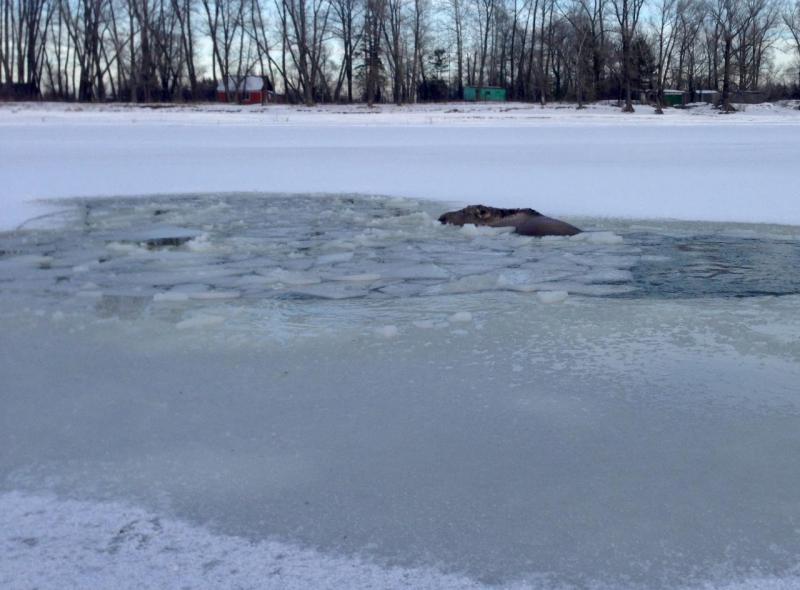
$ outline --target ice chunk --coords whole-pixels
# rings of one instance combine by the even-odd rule
[[[399,335],[399,329],[394,325],[385,325],[375,329],[375,333],[379,336],[389,339],[393,338]]]
[[[209,290],[209,285],[200,283],[188,283],[177,285],[170,290],[174,292],[179,292],[187,294],[194,294],[201,293],[205,292]]]
[[[32,255],[19,255],[0,260],[0,269],[5,270],[11,270],[15,268],[21,268],[28,267],[44,269],[50,268],[54,260],[52,256]]]
[[[153,295],[153,300],[156,302],[180,302],[189,300],[189,294],[183,292],[175,291],[169,291],[167,292],[157,293]]]
[[[451,276],[448,271],[435,264],[396,264],[389,263],[385,264],[375,264],[370,268],[385,278],[408,279],[412,280],[431,279],[447,279]]]
[[[194,300],[205,300],[228,299],[240,298],[241,293],[234,291],[206,291],[204,292],[198,292],[189,294],[189,297]]]
[[[572,241],[586,242],[592,244],[619,244],[624,242],[623,237],[609,231],[585,231],[568,238]]]
[[[204,314],[200,313],[181,321],[176,324],[176,329],[183,330],[194,329],[211,327],[220,325],[225,322],[225,318],[217,315]]]
[[[537,291],[537,297],[540,302],[547,304],[558,303],[562,302],[566,300],[568,296],[568,291]]]
[[[153,248],[174,247],[182,245],[202,235],[202,231],[173,226],[164,225],[132,231],[116,236],[115,242],[129,242],[143,245],[149,248]]]
[[[605,269],[603,270],[594,270],[588,273],[581,275],[576,275],[575,279],[581,282],[590,283],[600,283],[604,284],[613,283],[624,283],[632,280],[633,276],[631,272],[627,270],[615,269]]]
[[[355,254],[351,251],[347,252],[343,252],[323,255],[317,257],[316,262],[317,265],[324,265],[333,264],[350,261]]]
[[[448,294],[471,293],[496,289],[498,277],[495,275],[477,275],[475,276],[469,276],[430,287],[425,290],[425,294],[435,295]]]
[[[497,281],[498,288],[511,290],[513,291],[528,292],[538,290],[542,283],[555,282],[567,279],[577,274],[572,271],[565,271],[549,270],[545,268],[543,269],[521,269],[505,271],[498,276]]]
[[[467,323],[472,321],[473,317],[471,313],[466,311],[460,311],[462,312],[457,312],[448,317],[448,321],[452,323]]]
[[[211,241],[208,234],[201,234],[186,242],[185,246],[189,251],[196,252],[208,252],[216,249],[217,247]]]
[[[380,279],[382,277],[378,274],[366,273],[360,274],[354,274],[338,276],[332,276],[331,280],[339,281],[352,282],[372,282]]]
[[[130,243],[115,241],[106,243],[106,249],[114,254],[129,255],[135,253],[140,254],[147,250],[136,243]]]
[[[303,285],[311,285],[320,283],[321,279],[318,274],[302,271],[294,271],[278,268],[264,275],[266,279],[276,283],[282,283],[286,285],[296,286]]]
[[[477,226],[473,224],[465,224],[460,229],[460,233],[465,236],[472,238],[483,236],[495,236],[508,233],[512,233],[515,229],[512,227],[501,227],[501,228],[486,226]]]
[[[314,285],[291,287],[287,292],[290,295],[302,298],[315,298],[336,300],[341,299],[360,298],[366,296],[370,291],[359,285],[340,282],[335,283],[330,282]]]

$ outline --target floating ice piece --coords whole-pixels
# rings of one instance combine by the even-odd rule
[[[562,302],[566,300],[568,296],[568,291],[537,291],[537,297],[540,302],[547,304],[558,303]]]
[[[49,256],[31,255],[21,255],[19,256],[14,256],[0,261],[0,268],[8,270],[14,269],[16,267],[30,267],[43,269],[45,268],[49,268],[53,262],[53,258]]]
[[[414,283],[401,282],[397,283],[392,283],[379,288],[379,292],[383,293],[390,296],[403,298],[404,297],[410,297],[418,295],[425,289],[427,288],[427,284]]]
[[[144,245],[149,248],[173,247],[182,245],[204,234],[200,231],[176,226],[162,225],[129,232],[116,236],[116,242],[127,242]]]
[[[156,302],[181,302],[189,300],[189,294],[183,292],[173,291],[167,291],[169,292],[157,293],[153,295],[153,300]]]
[[[209,238],[208,234],[201,234],[185,242],[186,248],[193,252],[205,252],[213,250],[216,248]]]
[[[130,254],[146,252],[146,250],[136,243],[129,243],[117,241],[106,243],[106,249],[110,252],[117,254],[121,254],[130,255]]]
[[[497,287],[503,289],[522,292],[529,292],[539,290],[542,283],[557,282],[574,276],[576,272],[568,271],[549,271],[546,269],[539,270],[514,269],[502,272],[497,279]]]
[[[382,277],[378,274],[368,273],[364,273],[360,274],[354,274],[338,276],[334,276],[330,277],[333,281],[354,282],[372,282],[380,279]]]
[[[619,244],[624,242],[623,237],[609,231],[591,231],[587,232],[583,232],[567,238],[572,241],[579,241],[594,244]]]
[[[303,285],[311,285],[320,283],[321,279],[319,275],[303,271],[291,271],[278,268],[264,275],[268,279],[276,283],[282,283],[286,285],[298,286]]]
[[[175,286],[171,291],[184,293],[188,295],[195,293],[200,293],[205,292],[209,290],[209,286],[207,284],[197,283],[187,283],[185,284],[180,284]]]
[[[575,278],[578,282],[607,284],[612,283],[625,283],[633,280],[633,276],[631,272],[627,270],[617,269],[606,269],[602,270],[595,270],[583,275],[576,275]]]
[[[449,322],[454,323],[467,323],[473,321],[473,316],[470,312],[464,311],[460,311],[462,312],[457,312],[448,317]]]
[[[379,336],[383,337],[388,339],[393,338],[399,335],[399,329],[394,325],[385,325],[375,329],[375,333]]]
[[[375,219],[369,221],[367,225],[372,227],[392,225],[411,226],[422,226],[441,225],[438,221],[433,218],[426,212],[414,212],[406,215],[402,215],[390,217],[382,217]]]
[[[479,226],[472,224],[464,224],[459,230],[461,234],[469,237],[490,236],[494,236],[502,234],[512,233],[515,229],[512,227],[501,227]]]
[[[321,246],[322,251],[329,251],[333,250],[340,251],[350,251],[355,250],[356,244],[352,242],[342,239],[338,239],[323,243]]]
[[[490,261],[485,264],[452,264],[448,265],[448,270],[458,277],[463,277],[487,274],[490,273],[507,268],[507,261],[500,260],[498,261]]]
[[[497,288],[497,275],[477,275],[475,276],[469,276],[456,280],[430,287],[424,291],[426,294],[433,295],[471,293],[493,290]]]
[[[314,298],[338,300],[342,299],[359,298],[366,296],[369,292],[369,290],[356,285],[345,283],[333,283],[329,282],[316,285],[300,286],[291,288],[287,294],[302,298]]]
[[[350,261],[355,254],[351,251],[347,252],[344,252],[328,254],[317,257],[316,262],[317,265],[322,265],[333,264]]]
[[[450,273],[446,270],[435,264],[376,264],[370,268],[385,278],[418,280],[429,279],[446,279],[450,278]]]
[[[205,300],[228,299],[240,298],[241,293],[237,291],[207,291],[205,292],[190,293],[189,297],[194,300]]]
[[[220,325],[225,322],[225,318],[220,316],[205,314],[198,314],[181,321],[176,324],[176,328],[180,330],[194,329],[197,328],[203,328]]]
[[[400,197],[394,197],[386,199],[385,204],[390,207],[401,209],[414,209],[418,206],[418,202],[414,200]]]

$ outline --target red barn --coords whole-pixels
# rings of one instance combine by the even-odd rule
[[[226,85],[221,80],[217,87],[217,96],[218,102],[229,103],[228,97],[230,94],[231,102],[237,102],[244,105],[263,104],[264,100],[264,82],[263,78],[256,76],[247,76],[242,78],[238,78],[234,76],[227,76],[227,92]]]

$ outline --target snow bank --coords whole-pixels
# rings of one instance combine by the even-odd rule
[[[277,541],[250,542],[244,539],[222,535],[121,503],[97,503],[58,499],[54,497],[11,492],[0,495],[0,586],[11,589],[36,588],[43,590],[60,590],[66,588],[117,588],[121,590],[147,588],[271,589],[275,590],[405,588],[431,589],[440,588],[479,589],[483,586],[464,577],[446,574],[433,569],[384,567],[356,558],[331,556]]]
[[[356,556],[331,555],[276,540],[255,541],[221,534],[121,502],[94,502],[60,499],[50,494],[14,492],[0,493],[0,586],[11,589],[62,590],[66,588],[115,588],[121,590],[147,588],[172,588],[260,590],[357,589],[474,590],[612,590],[611,586],[598,582],[587,582],[578,586],[551,581],[544,574],[539,581],[532,580],[488,586],[457,573],[446,573],[436,568],[384,566]],[[672,590],[796,590],[800,585],[800,575],[778,576],[754,573],[729,580],[682,585]],[[613,585],[613,590],[637,589],[641,587]]]

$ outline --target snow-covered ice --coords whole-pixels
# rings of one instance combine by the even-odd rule
[[[791,166],[799,152],[795,114],[751,111],[720,123],[709,112],[623,120],[601,108],[584,118],[546,110],[394,111],[374,115],[296,110],[165,112],[105,109],[3,108],[0,127],[21,144],[0,143],[4,227],[16,226],[32,213],[26,198],[127,194],[131,197],[60,200],[42,216],[0,237],[0,586],[11,588],[119,587],[268,588],[425,588],[781,590],[800,588],[800,397],[800,227],[763,222],[800,223]],[[530,239],[505,231],[441,226],[438,213],[479,199],[489,204],[531,205],[589,230],[573,238]],[[642,157],[634,181],[579,196],[577,186],[598,187],[631,169],[633,156]],[[617,147],[615,153],[588,152],[570,163],[565,157],[580,142]],[[214,136],[231,151],[215,174],[208,137]],[[677,173],[699,191],[689,195],[654,179]],[[377,170],[358,181],[352,167],[372,150]],[[651,154],[686,141],[686,147],[665,159]],[[490,146],[481,158],[472,154],[480,137]],[[264,147],[286,141],[286,154]],[[92,152],[101,164],[82,162]]]
[[[404,107],[321,107],[313,109],[275,106],[253,109],[212,106],[151,109],[107,105],[0,105],[0,182],[4,204],[0,227],[13,227],[33,216],[32,198],[225,192],[351,193],[378,194],[516,207],[532,207],[550,215],[683,219],[800,224],[800,196],[795,167],[800,158],[800,111],[777,105],[748,105],[745,112],[723,117],[705,108],[682,111],[669,108],[663,117],[642,106],[634,116],[623,116],[616,107],[597,105],[580,113],[565,104],[543,108],[528,104],[478,105],[459,104]]]

